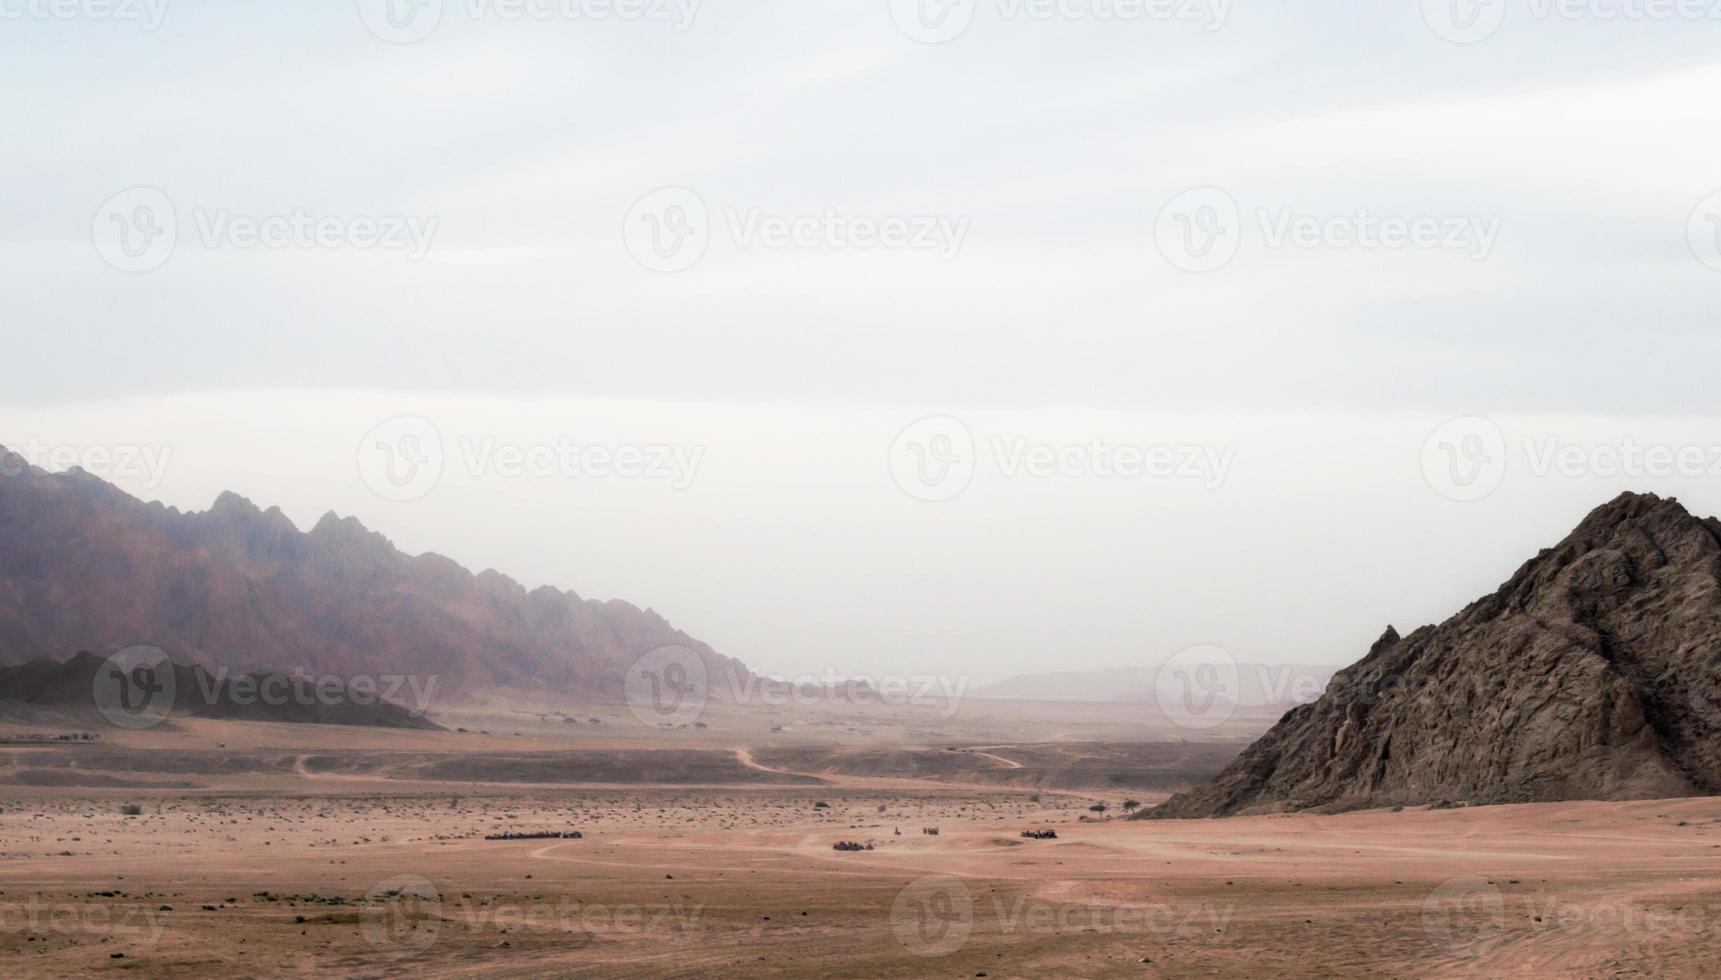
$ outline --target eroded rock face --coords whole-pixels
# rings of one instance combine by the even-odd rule
[[[1467,801],[1489,803],[1582,799],[1638,799],[1721,793],[1721,521],[1695,518],[1674,500],[1629,493],[1596,510],[1563,542],[1527,563],[1502,587],[1445,622],[1402,637],[1390,627],[1360,662],[1336,675],[1321,699],[1291,711],[1219,776],[1143,815],[1151,817],[1209,817],[1264,810]]]
[[[728,676],[747,677],[745,668],[676,629],[655,612],[618,601],[598,602],[547,587],[531,591],[493,570],[477,575],[437,555],[408,556],[352,518],[327,517],[304,534],[278,509],[262,510],[240,496],[224,493],[206,513],[187,513],[138,500],[86,473],[46,474],[0,450],[0,601],[0,664],[65,657],[81,648],[106,653],[136,645],[158,646],[179,664],[345,677],[387,674],[437,678],[442,695],[500,685],[604,695],[619,694],[626,671],[636,657],[659,646],[684,645],[705,661],[714,689]]]

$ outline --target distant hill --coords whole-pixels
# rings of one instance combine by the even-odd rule
[[[1149,817],[1208,817],[1263,810],[1468,801],[1486,803],[1590,799],[1644,799],[1721,793],[1721,521],[1696,518],[1674,500],[1628,493],[1591,513],[1564,541],[1528,562],[1498,590],[1438,626],[1426,626],[1402,637],[1390,627],[1359,663],[1341,672],[1318,702],[1295,709],[1213,780],[1166,802]]]
[[[655,612],[618,601],[599,602],[547,587],[530,591],[495,570],[474,575],[451,560],[432,554],[408,556],[354,519],[328,514],[308,533],[301,532],[278,508],[265,511],[233,493],[222,494],[209,512],[189,513],[138,500],[80,470],[50,475],[0,448],[0,611],[0,665],[90,649],[104,654],[140,644],[161,648],[176,662],[235,670],[341,676],[400,674],[437,678],[443,694],[497,685],[586,695],[620,696],[627,669],[639,655],[668,644],[687,647],[705,662],[714,687],[723,676],[747,677],[746,668],[675,628]]]
[[[204,669],[163,663],[160,669],[173,671],[171,705],[162,704],[162,717],[197,717],[235,720],[439,730],[440,726],[422,716],[427,705],[405,705],[382,700],[376,691],[359,692],[306,678],[266,674],[223,676]],[[107,659],[86,651],[64,662],[42,659],[11,667],[0,667],[0,705],[11,702],[36,708],[63,709],[90,716],[98,713],[97,678]]]

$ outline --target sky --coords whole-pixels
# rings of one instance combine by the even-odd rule
[[[0,444],[87,468],[146,498],[202,510],[225,488],[282,508],[304,528],[329,509],[357,516],[407,549],[649,607],[725,652],[772,672],[960,670],[985,683],[1014,673],[1151,662],[1209,643],[1250,662],[1348,663],[1390,622],[1409,628],[1456,612],[1621,489],[1673,493],[1702,513],[1721,513],[1714,391],[1721,262],[1721,16],[1708,3],[1451,0],[1362,4],[981,0],[704,1],[467,0],[267,4],[242,0],[0,0],[0,326],[10,369],[0,393]]]

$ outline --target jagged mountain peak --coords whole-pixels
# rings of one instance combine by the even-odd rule
[[[1172,799],[1150,814],[1159,817],[1212,816],[1259,810],[1462,801],[1495,802],[1598,798],[1647,798],[1721,792],[1721,603],[1721,523],[1692,516],[1676,499],[1627,493],[1593,511],[1559,544],[1538,554],[1497,590],[1438,626],[1424,627],[1404,638],[1389,628],[1360,662],[1336,675],[1320,700],[1293,710],[1213,781]]]

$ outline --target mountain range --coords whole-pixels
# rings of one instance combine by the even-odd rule
[[[638,656],[662,646],[688,647],[706,664],[711,679],[748,677],[746,668],[677,629],[656,612],[619,601],[598,602],[550,587],[529,590],[495,570],[476,574],[436,554],[407,555],[354,519],[328,514],[306,533],[276,508],[264,510],[237,494],[223,493],[207,512],[189,512],[142,501],[79,469],[49,474],[0,449],[0,666],[88,650],[104,654],[140,644],[160,648],[177,664],[227,668],[234,673],[271,672],[343,677],[393,675],[435,677],[443,695],[494,687],[534,689],[601,697],[620,697],[626,671]]]

